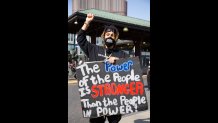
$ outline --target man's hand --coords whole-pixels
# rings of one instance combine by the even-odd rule
[[[120,60],[119,59],[118,57],[109,57],[108,60],[111,64],[114,64],[116,60]]]
[[[94,19],[94,14],[90,13],[88,13],[86,19],[85,23],[89,23],[88,24]]]
[[[86,20],[83,25],[82,28],[82,30],[87,30],[88,27],[90,23],[94,18],[94,14],[90,13],[88,13],[86,19]]]

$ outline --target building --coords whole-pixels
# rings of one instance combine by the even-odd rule
[[[93,13],[95,16],[95,18],[90,25],[87,31],[87,40],[91,43],[99,45],[102,45],[102,40],[100,36],[104,28],[104,25],[111,25],[111,24],[115,25],[118,29],[120,34],[119,39],[117,43],[119,46],[121,50],[125,51],[132,56],[139,56],[141,66],[144,70],[145,72],[148,65],[150,57],[150,21],[146,21],[141,19],[125,16],[104,11],[93,9],[87,9],[89,10],[84,10],[78,11],[74,13],[70,16],[68,18],[68,33],[75,34],[80,30],[85,20],[87,13]],[[124,28],[128,28],[128,31],[124,31]],[[77,45],[75,40],[75,42],[75,48]],[[78,49],[78,54],[80,54],[79,50]],[[73,38],[68,38],[71,39]]]
[[[127,14],[127,1],[125,0],[72,0],[72,9],[73,7],[72,13],[73,13],[77,11],[88,9],[92,9],[95,8],[93,9],[103,10],[108,12],[117,14],[126,16]]]

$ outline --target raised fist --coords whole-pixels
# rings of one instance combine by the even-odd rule
[[[94,14],[90,13],[88,13],[86,18],[86,22],[89,23],[94,19]]]

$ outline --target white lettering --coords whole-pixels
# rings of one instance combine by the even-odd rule
[[[118,113],[118,108],[117,106],[115,110],[111,110],[109,107],[109,115],[114,115]]]
[[[87,86],[87,84],[89,76],[87,75],[88,76],[84,76],[82,80],[79,81],[79,87]]]
[[[120,96],[120,101],[121,105],[130,105],[135,106],[135,105],[143,103],[144,104],[146,103],[146,99],[145,101],[146,98],[143,96],[144,97],[136,96],[131,97],[133,98],[128,99],[127,100],[125,96]]]
[[[94,66],[93,64],[93,69],[95,73],[99,73],[100,71],[99,67],[96,63]]]
[[[102,106],[102,103],[99,101],[94,102],[90,103],[89,104],[89,99],[81,99],[82,104],[83,102],[84,108],[90,108]]]
[[[119,108],[117,107],[114,109],[103,107],[97,107],[96,110],[97,113],[97,117],[99,117],[103,115],[114,115],[118,114]]]
[[[135,75],[135,81],[140,81],[140,78],[139,80],[140,76],[139,75]]]
[[[100,117],[102,112],[103,112],[103,111],[102,107],[98,107],[96,108],[97,116],[98,117]]]
[[[110,78],[109,80],[110,76],[111,75],[107,74],[105,76],[105,82],[111,82],[111,80]]]
[[[87,66],[88,65],[84,63],[84,64],[81,65],[76,67],[76,69],[81,69],[82,75],[85,76],[85,72],[83,68]]]
[[[98,83],[100,84],[104,83],[104,79],[102,79],[99,75],[98,73],[97,75]]]
[[[134,72],[134,70],[132,69],[130,74],[128,74],[125,76],[120,76],[119,73],[113,73],[113,78],[114,82],[124,82],[128,83],[130,81],[140,81],[139,77],[140,79],[140,76],[139,75],[135,75]]]
[[[86,95],[86,93],[84,93],[85,88],[84,90],[84,88],[79,88],[81,98],[82,97]]]
[[[84,118],[85,117],[90,117],[91,115],[91,110],[86,110],[88,111],[83,111]]]
[[[90,78],[91,82],[95,85],[97,84],[96,77],[94,77],[93,74]]]
[[[90,94],[91,93],[91,89],[90,91],[89,86],[86,86],[86,94]]]
[[[101,78],[99,74],[95,75],[98,77],[96,77],[92,75],[90,78],[91,82],[94,84],[92,85],[102,84],[106,82],[111,82],[110,78],[109,80],[110,75],[107,74],[107,76],[106,74],[104,78]]]
[[[97,66],[95,65],[94,64],[93,68],[88,68],[90,67],[85,63],[81,65],[76,67],[76,69],[81,69],[82,75],[85,76],[86,75],[85,70],[87,73],[88,74],[93,73],[94,71],[93,69],[95,69],[95,71],[96,72],[99,72],[101,70],[97,68],[99,68],[98,64]]]
[[[128,105],[126,107],[126,113],[132,113],[133,112],[131,107],[132,106]]]
[[[120,106],[120,114],[125,114],[124,107],[125,106]]]
[[[146,102],[146,101],[145,97],[142,97],[141,102],[141,103],[145,104]]]
[[[114,98],[112,102],[108,97],[106,100],[104,96],[102,103],[103,101],[104,107],[105,107],[113,105],[118,105],[117,101],[118,100]]]

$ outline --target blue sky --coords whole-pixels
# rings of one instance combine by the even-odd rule
[[[150,0],[127,0],[127,16],[133,17],[141,19],[150,21]],[[68,0],[68,16],[72,14],[72,0]]]

